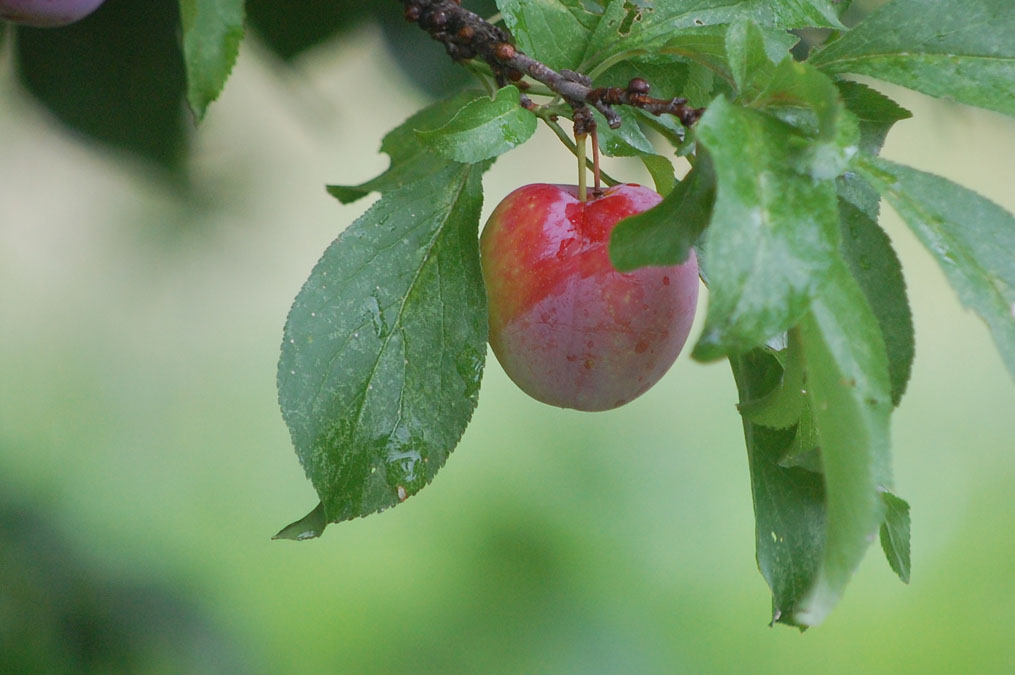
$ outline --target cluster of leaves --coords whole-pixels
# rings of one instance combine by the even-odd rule
[[[847,0],[498,0],[497,6],[520,49],[553,68],[584,72],[598,85],[623,86],[634,76],[650,81],[655,97],[683,96],[708,110],[693,129],[628,108],[617,131],[599,126],[603,153],[642,159],[664,198],[659,206],[616,227],[610,253],[618,269],[681,262],[695,246],[711,293],[705,326],[692,354],[699,360],[729,359],[738,387],[754,495],[758,564],[773,594],[773,620],[805,627],[822,622],[878,531],[891,567],[906,581],[910,571],[908,505],[890,491],[889,420],[906,387],[913,356],[913,329],[900,264],[877,220],[884,197],[935,255],[963,302],[985,319],[1010,371],[1015,366],[1015,217],[962,186],[877,157],[889,128],[910,114],[878,91],[847,78],[853,73],[1015,116],[1015,10],[1009,0],[892,0],[848,31],[840,20]],[[477,246],[483,174],[494,158],[530,139],[538,123],[568,111],[551,99],[532,112],[519,106],[519,90],[507,86],[492,95],[461,91],[424,109],[385,136],[381,148],[392,160],[387,172],[361,185],[328,188],[343,203],[378,191],[380,199],[330,245],[299,293],[286,323],[278,374],[280,404],[300,460],[320,499],[318,508],[277,535],[296,539],[318,536],[327,524],[377,512],[405,500],[431,481],[463,434],[476,404],[486,351],[486,313]],[[224,84],[238,45],[243,0],[180,1],[189,98],[199,117]],[[824,28],[828,38],[802,61],[791,54],[798,28]],[[673,167],[675,156],[686,157],[693,169],[678,182]]]
[[[709,110],[691,131],[637,110],[624,110],[624,125],[616,132],[600,124],[602,148],[607,155],[641,157],[665,198],[659,206],[616,227],[610,254],[619,269],[681,262],[696,245],[711,293],[707,319],[692,355],[699,360],[729,359],[738,386],[754,496],[758,564],[773,593],[773,620],[804,627],[818,624],[831,611],[878,529],[887,561],[904,581],[910,574],[908,504],[891,493],[889,418],[905,391],[914,352],[913,328],[900,263],[878,222],[881,197],[886,198],[937,258],[962,299],[986,320],[1009,369],[1015,369],[1015,218],[989,201],[946,180],[877,157],[889,127],[910,114],[884,95],[842,75],[861,74],[1014,115],[1015,11],[1003,0],[892,1],[850,31],[839,22],[844,3],[813,1],[607,3],[597,10],[577,0],[553,2],[502,0],[498,5],[520,48],[550,66],[587,72],[597,85],[623,86],[633,76],[651,81],[656,96],[684,96]],[[479,177],[491,159],[526,141],[536,129],[537,115],[518,107],[518,91],[508,86],[491,97],[463,93],[426,108],[386,136],[381,149],[392,157],[390,170],[361,186],[330,188],[343,203],[377,191],[382,198],[330,247],[297,298],[287,324],[279,372],[280,399],[300,457],[322,501],[314,514],[282,531],[281,536],[315,537],[326,523],[370,513],[395,504],[430,482],[470,420],[483,364],[485,320],[475,241],[481,193]],[[788,29],[827,28],[829,38],[802,62],[789,54],[797,39]],[[651,131],[693,162],[689,175],[675,181],[671,158],[657,154]]]

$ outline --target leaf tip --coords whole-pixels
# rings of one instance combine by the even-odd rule
[[[318,537],[322,534],[328,523],[324,510],[324,503],[319,503],[317,507],[301,519],[286,526],[273,536],[272,540],[285,540],[302,541]]]

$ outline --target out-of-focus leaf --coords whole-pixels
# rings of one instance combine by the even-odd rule
[[[380,3],[369,3],[362,0],[297,0],[290,2],[281,2],[277,0],[246,0],[246,12],[249,24],[268,47],[282,59],[291,60],[309,49],[343,33],[378,11]],[[398,8],[393,6],[389,11],[397,12]]]
[[[515,86],[507,86],[498,90],[494,99],[483,97],[473,100],[460,109],[447,123],[436,128],[423,128],[416,131],[417,136],[431,151],[436,152],[451,160],[466,163],[474,163],[495,157],[525,142],[534,134],[537,124],[536,115],[520,106],[520,91]]]
[[[840,242],[834,181],[817,179],[793,169],[800,153],[808,149],[789,127],[762,113],[733,105],[717,98],[697,125],[697,139],[711,153],[717,178],[717,195],[710,226],[706,232],[704,257],[711,282],[709,308],[703,332],[693,353],[697,359],[711,359],[755,347],[795,324],[828,276]]]
[[[853,276],[864,293],[881,329],[888,357],[892,402],[898,406],[908,382],[914,355],[914,330],[901,265],[885,232],[866,214],[848,201],[840,198],[839,205],[843,255]]]
[[[403,74],[402,83],[415,88],[433,98],[445,97],[467,86],[474,86],[477,82],[476,77],[460,64],[451,60],[444,47],[433,39],[415,23],[406,21],[403,14],[404,7],[403,3],[384,0],[351,0],[369,7],[369,13],[380,20],[384,42],[393,62]],[[468,0],[467,5],[469,10],[481,16],[490,16],[497,11],[494,0]]]
[[[430,178],[387,193],[329,247],[296,298],[286,323],[278,372],[279,401],[297,453],[323,505],[324,522],[337,522],[379,511],[405,500],[430,482],[460,439],[476,404],[486,351],[487,324],[484,291],[480,273],[477,234],[481,202],[481,165],[452,164]],[[281,536],[314,536],[321,519],[312,515],[280,532]]]
[[[813,53],[809,62],[829,73],[857,73],[882,79],[932,95],[1015,115],[1015,89],[1010,85],[1015,79],[1015,8],[1010,0],[895,0],[882,6],[854,28]]]
[[[989,200],[944,178],[879,159],[863,156],[860,165],[863,174],[895,209],[937,260],[963,304],[977,312],[987,323],[1000,353],[1011,374],[1015,376],[1015,236],[1015,216]]]
[[[673,265],[683,263],[710,220],[715,199],[715,174],[711,159],[706,151],[701,151],[693,169],[658,205],[642,213],[623,220],[612,230],[609,248],[611,261],[617,269],[624,272],[648,265]]]
[[[186,142],[186,120],[183,100],[186,87],[183,58],[178,39],[179,14],[177,0],[108,0],[100,8],[80,22],[56,30],[19,27],[15,45],[18,77],[26,89],[62,122],[78,132],[109,146],[133,153],[175,172],[181,168]]]
[[[416,129],[437,128],[447,123],[468,103],[483,95],[476,92],[461,92],[419,111],[384,136],[380,150],[390,156],[390,167],[382,174],[362,184],[354,186],[328,185],[328,192],[344,203],[350,203],[374,191],[387,192],[425,179],[446,168],[451,161],[437,153],[430,151],[416,136]]]
[[[885,509],[885,517],[880,529],[880,541],[884,552],[891,568],[904,583],[909,583],[911,575],[910,540],[910,507],[906,501],[888,492],[882,492],[882,498]]]
[[[183,47],[188,85],[188,100],[197,120],[203,119],[208,105],[218,97],[235,63],[244,33],[244,0],[180,0],[180,12],[183,34]]]
[[[840,598],[846,585],[859,563],[882,519],[882,505],[878,491],[890,484],[889,417],[892,410],[887,356],[879,327],[864,295],[841,260],[833,268],[831,277],[801,322],[800,333],[807,373],[806,386],[820,444],[822,468],[825,481],[827,516],[825,545],[815,582],[793,607],[792,622],[803,627],[820,624]]]
[[[499,0],[497,4],[504,18],[505,23],[521,49],[555,70],[576,69],[580,64],[591,30],[598,22],[599,16],[585,10],[581,0]]]

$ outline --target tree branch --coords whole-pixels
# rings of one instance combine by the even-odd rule
[[[516,48],[506,30],[492,24],[461,6],[459,0],[401,0],[405,7],[405,18],[416,23],[436,40],[442,43],[451,57],[458,62],[481,57],[490,67],[500,87],[514,81],[523,90],[527,83],[521,80],[526,75],[543,84],[562,98],[572,109],[576,136],[590,133],[596,126],[591,107],[602,113],[611,129],[620,128],[622,121],[614,106],[624,105],[640,108],[655,115],[672,114],[685,126],[692,126],[701,116],[705,109],[690,107],[684,98],[659,99],[649,96],[650,85],[641,78],[632,79],[627,87],[592,87],[590,79],[584,74],[566,70],[559,72],[532,58]],[[531,110],[535,105],[523,92],[521,103]]]

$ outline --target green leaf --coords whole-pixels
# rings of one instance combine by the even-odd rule
[[[184,56],[188,83],[188,101],[198,121],[204,117],[208,105],[218,97],[235,63],[244,33],[244,0],[180,0],[180,10]]]
[[[276,534],[272,539],[284,539],[300,541],[317,537],[321,535],[328,523],[323,503],[319,503],[311,512],[299,520],[285,527]]]
[[[808,61],[829,73],[853,73],[872,76],[936,96],[1015,115],[1015,89],[1010,85],[1015,79],[1015,13],[1010,0],[895,0],[884,5],[851,30],[814,52]]]
[[[494,99],[482,97],[470,102],[463,107],[444,125],[434,128],[419,128],[415,134],[431,151],[439,153],[450,160],[466,163],[474,163],[495,157],[523,143],[536,132],[537,117],[520,105],[520,91],[511,84],[498,90]]]
[[[853,276],[862,290],[878,322],[884,341],[888,358],[892,400],[895,405],[899,403],[909,380],[914,354],[914,330],[901,265],[885,232],[864,212],[841,197],[839,203],[843,255]]]
[[[877,322],[862,292],[842,262],[834,266],[832,277],[801,322],[800,332],[807,372],[807,389],[820,443],[823,474],[825,479],[827,514],[825,547],[815,582],[793,609],[792,621],[801,627],[820,624],[838,601],[849,579],[859,563],[882,519],[882,506],[878,491],[890,482],[889,438],[890,392],[887,357]]]
[[[609,249],[611,261],[616,268],[623,272],[650,265],[675,265],[684,262],[710,220],[715,197],[715,177],[713,165],[707,152],[701,151],[694,168],[659,204],[645,212],[622,220],[611,233]]]
[[[326,522],[336,522],[376,512],[399,503],[429,483],[460,439],[476,404],[486,351],[487,326],[485,298],[479,267],[477,232],[481,203],[481,166],[451,165],[429,179],[386,194],[334,241],[317,264],[295,300],[286,324],[278,370],[279,399],[297,454],[322,503]],[[297,534],[314,531],[312,517],[282,531]]]
[[[759,112],[734,106],[721,98],[714,102],[697,125],[697,137],[713,158],[718,188],[711,224],[705,236],[705,266],[711,279],[709,308],[703,332],[694,351],[694,357],[705,360],[752,348],[795,324],[829,274],[839,243],[838,215],[834,182],[799,173],[794,167],[801,153],[810,149],[787,125]]]
[[[597,111],[593,113],[597,123],[597,131],[600,148],[604,155],[615,157],[624,157],[648,155],[655,155],[655,148],[645,135],[638,123],[639,118],[633,110],[625,107],[616,109],[622,120],[621,126],[617,129],[611,129],[607,124],[604,117]]]
[[[836,85],[846,108],[856,116],[859,122],[860,140],[860,149],[871,155],[878,154],[891,127],[897,122],[912,117],[910,112],[879,92],[863,84],[847,80],[838,80]]]
[[[1015,377],[1015,254],[1015,217],[991,201],[943,178],[883,160],[864,156],[859,166],[863,174],[889,202],[937,260],[963,304],[977,312],[987,323],[1000,353],[1011,374]]]
[[[829,77],[805,63],[795,61],[787,56],[773,71],[770,79],[752,103],[753,107],[772,109],[803,109],[814,114],[815,126],[811,134],[822,141],[832,141],[841,127],[838,123],[842,109],[838,90]],[[802,127],[806,130],[806,125],[795,124]]]
[[[805,386],[806,382],[802,349],[798,330],[789,330],[787,347],[783,350],[782,376],[779,385],[762,398],[745,401],[738,405],[741,415],[752,423],[776,429],[784,429],[792,427],[800,422],[806,393]]]
[[[659,155],[651,154],[645,154],[640,156],[641,160],[653,179],[656,192],[664,197],[670,194],[670,193],[677,184],[674,169],[672,162],[668,159]]]
[[[797,37],[781,29],[768,27],[761,28],[747,19],[735,24],[741,28],[718,25],[684,29],[669,38],[652,52],[655,59],[660,54],[672,56],[703,67],[726,82],[732,88],[740,86],[736,78],[750,76],[754,78],[755,74],[747,69],[759,66],[761,62],[746,63],[744,50],[748,47],[741,42],[747,39],[746,26],[751,26],[750,34],[755,42],[752,59],[759,59],[776,64],[789,54],[789,50],[797,41]],[[763,80],[766,74],[762,71],[757,76]]]
[[[824,552],[826,511],[824,482],[821,474],[798,467],[788,467],[781,464],[794,439],[794,431],[770,429],[756,424],[744,416],[743,423],[749,462],[756,527],[756,555],[759,569],[772,591],[772,621],[792,622],[795,606],[802,596],[814,583]],[[741,404],[765,398],[781,382],[782,370],[776,358],[765,349],[756,349],[744,354],[730,357]]]
[[[731,23],[740,19],[749,19],[764,27],[776,27],[786,29],[809,26],[843,29],[830,0],[698,0],[694,2],[660,2],[648,7],[622,0],[612,0],[607,6],[587,45],[582,69],[635,50],[653,50],[684,30]]]
[[[483,98],[475,92],[460,92],[419,111],[386,135],[381,142],[381,151],[390,156],[390,166],[385,172],[371,180],[355,186],[328,185],[328,192],[344,203],[350,203],[374,191],[383,193],[424,180],[446,169],[452,162],[439,154],[431,151],[418,140],[415,130],[423,128],[437,128],[447,123],[469,102]]]
[[[884,552],[891,568],[904,583],[909,583],[911,574],[910,545],[910,507],[906,501],[888,492],[883,492],[881,496],[884,503],[885,513],[884,520],[880,529],[880,541]]]
[[[725,37],[725,47],[732,77],[739,93],[738,98],[745,101],[751,101],[757,96],[763,83],[770,79],[776,65],[766,52],[764,35],[758,25],[749,19],[742,19],[730,25]],[[785,52],[776,61],[787,56]]]
[[[593,27],[598,23],[598,17],[585,9],[580,0],[499,0],[497,4],[518,47],[531,56],[556,70],[578,68]]]
[[[20,27],[11,41],[18,78],[27,91],[63,123],[77,132],[108,147],[129,152],[167,170],[166,178],[181,177],[187,142],[186,118],[181,112],[186,86],[182,55],[179,44],[179,6],[177,0],[146,0],[142,2],[107,2],[84,20],[55,30]]]

